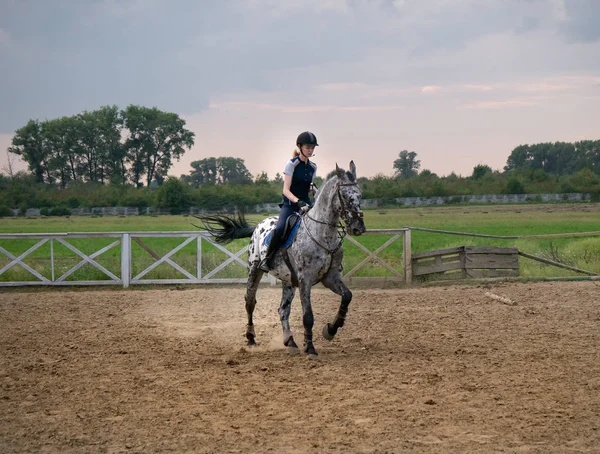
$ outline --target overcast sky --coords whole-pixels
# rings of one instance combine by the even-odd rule
[[[512,149],[522,143],[600,139],[600,0],[113,0],[0,0],[0,166],[6,164],[6,149],[15,130],[32,118],[43,120],[114,104],[122,108],[132,103],[174,112],[185,118],[189,129],[196,133],[196,144],[169,172],[174,175],[190,172],[189,162],[213,156],[240,156],[254,175],[265,170],[271,178],[283,169],[299,133],[308,129],[316,134],[320,144],[315,159],[322,177],[338,163],[345,168],[353,158],[360,176],[392,175],[393,163],[402,149],[416,151],[422,167],[443,176],[453,172],[468,176],[479,163],[501,171]]]

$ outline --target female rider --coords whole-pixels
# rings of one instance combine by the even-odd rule
[[[313,178],[316,175],[317,165],[308,159],[313,155],[315,147],[318,146],[316,135],[308,131],[304,131],[298,136],[296,144],[298,149],[294,151],[293,157],[286,164],[284,170],[284,179],[281,209],[277,224],[274,230],[267,250],[266,257],[260,262],[259,268],[267,273],[272,267],[272,259],[279,245],[284,229],[287,218],[294,212],[299,212],[302,207],[311,204],[309,194]]]

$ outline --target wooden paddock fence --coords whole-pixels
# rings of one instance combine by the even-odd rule
[[[132,285],[157,284],[245,284],[247,278],[218,278],[217,274],[233,263],[247,268],[247,262],[242,258],[248,251],[248,245],[236,251],[232,251],[214,242],[208,232],[128,232],[25,234],[0,234],[0,287],[43,286],[119,285],[126,288]],[[430,274],[443,274],[443,278],[464,277],[479,277],[518,276],[519,256],[584,274],[593,279],[599,277],[597,273],[579,269],[521,252],[514,248],[462,247],[416,254],[412,254],[411,231],[425,231],[437,233],[501,239],[574,237],[585,236],[600,236],[600,232],[523,236],[496,236],[410,227],[370,230],[364,235],[386,235],[391,237],[373,252],[349,235],[345,240],[365,252],[365,258],[350,269],[342,271],[344,278],[350,283],[376,286],[385,283],[396,283],[411,284],[414,276],[420,277]],[[379,255],[398,240],[402,241],[402,270],[398,271]],[[225,260],[217,264],[209,271],[203,274],[203,247],[206,243],[225,254]],[[85,253],[79,248],[73,245],[71,240],[105,238],[111,243],[91,253]],[[67,269],[59,268],[54,250],[57,244],[71,251],[79,261]],[[175,254],[188,245],[194,247],[195,272],[190,271],[175,261]],[[148,245],[147,238],[173,238],[182,240],[179,244],[168,251],[160,253]],[[131,250],[134,245],[146,251],[155,261],[144,268],[134,272],[134,257]],[[117,253],[120,273],[111,271],[99,262],[99,257],[115,248],[121,248]],[[356,275],[370,263],[378,265],[387,270],[391,276],[383,277],[363,277]],[[6,240],[36,242],[24,252],[17,255],[10,252],[2,245]],[[102,274],[102,279],[86,280],[74,279],[75,273],[85,265],[90,265]],[[148,279],[148,274],[162,265],[177,271],[181,278]],[[49,256],[44,258],[46,266],[43,270],[31,263],[32,253],[49,243]],[[26,271],[28,280],[8,280],[2,276],[17,265]],[[263,282],[277,283],[275,278],[264,276]]]

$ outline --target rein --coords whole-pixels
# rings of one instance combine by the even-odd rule
[[[304,214],[312,221],[321,224],[337,228],[337,231],[339,240],[336,246],[332,249],[329,248],[320,243],[311,233],[305,222],[303,224],[310,238],[319,246],[331,254],[333,254],[339,250],[347,233],[346,228],[340,219],[337,224],[318,220],[310,216],[309,211]],[[358,183],[338,183],[336,185],[336,192],[339,199],[342,212],[349,212],[359,217],[365,216],[361,210],[351,210],[346,208],[340,192],[340,187],[345,186],[358,186]]]

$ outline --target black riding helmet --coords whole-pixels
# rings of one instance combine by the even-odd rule
[[[306,131],[300,134],[297,139],[297,143],[296,143],[299,148],[303,145],[311,145],[318,146],[317,139],[315,135],[312,132]]]

